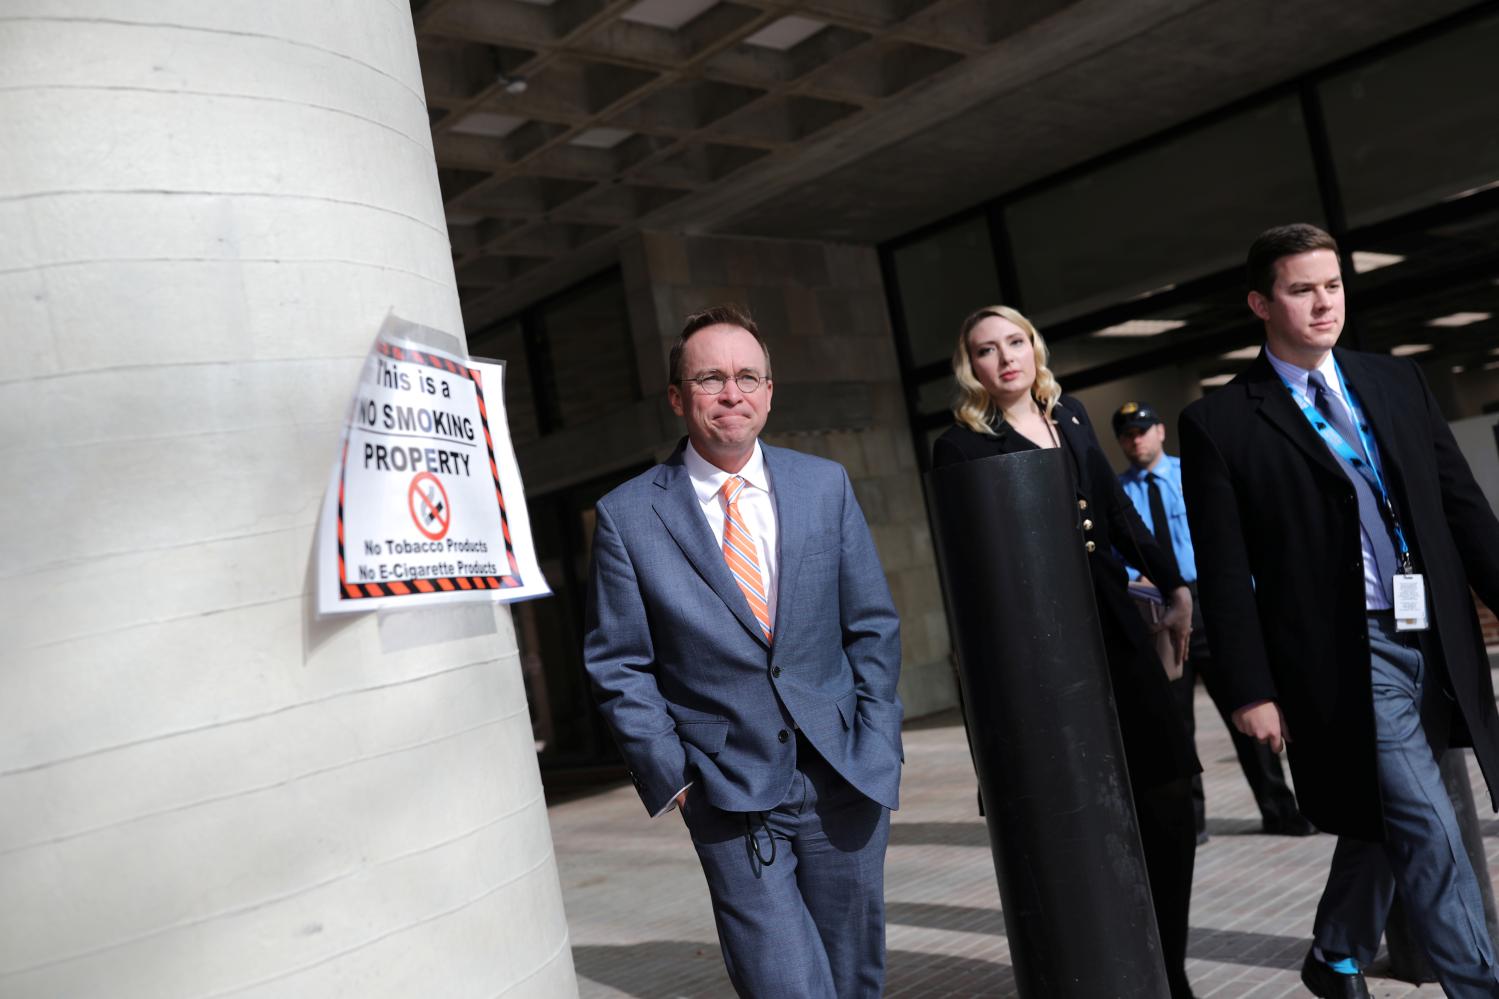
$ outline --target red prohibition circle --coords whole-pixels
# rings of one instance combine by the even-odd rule
[[[452,518],[451,507],[445,490],[440,481],[431,472],[423,472],[414,477],[408,489],[408,508],[417,529],[430,540],[440,540],[447,534]],[[430,483],[435,495],[422,488]]]

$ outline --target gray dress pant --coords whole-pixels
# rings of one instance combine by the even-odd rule
[[[1438,753],[1422,723],[1423,695],[1444,697],[1440,690],[1428,689],[1425,659],[1411,633],[1396,633],[1390,614],[1370,614],[1369,630],[1379,777],[1386,829],[1384,843],[1340,837],[1314,923],[1314,941],[1324,952],[1353,956],[1363,967],[1373,961],[1397,883],[1413,930],[1448,997],[1499,997],[1499,985],[1479,890],[1439,768]]]
[[[797,766],[785,799],[768,813],[742,813],[719,811],[691,790],[683,813],[710,890],[723,959],[737,994],[755,999],[875,999],[883,993],[885,955],[884,864],[890,829],[889,810],[855,790],[797,731]]]

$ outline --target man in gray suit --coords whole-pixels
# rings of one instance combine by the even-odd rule
[[[680,807],[705,872],[728,974],[742,996],[878,997],[884,977],[883,865],[901,767],[898,621],[869,530],[841,465],[759,442],[772,397],[769,352],[752,319],[734,307],[722,306],[688,317],[670,360],[669,403],[685,424],[687,437],[664,463],[620,486],[598,502],[584,657],[599,704],[652,817]]]

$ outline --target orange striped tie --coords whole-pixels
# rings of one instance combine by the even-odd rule
[[[726,517],[723,540],[723,553],[727,564],[750,608],[765,634],[767,641],[771,640],[772,631],[768,603],[765,596],[755,540],[745,524],[737,504],[737,499],[746,484],[742,477],[732,475],[721,488],[720,492],[726,504]]]

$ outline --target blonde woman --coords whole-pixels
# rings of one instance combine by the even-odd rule
[[[1116,547],[1169,597],[1165,622],[1182,657],[1187,651],[1192,599],[1171,558],[1162,552],[1124,493],[1080,403],[1064,395],[1048,367],[1045,340],[1020,312],[1004,306],[989,306],[975,312],[963,322],[951,363],[960,390],[954,409],[955,424],[934,442],[933,467],[1033,449],[1060,448],[1069,456],[1087,543],[1089,564],[1161,942],[1173,999],[1188,999],[1192,995],[1184,969],[1196,837],[1190,795],[1190,778],[1201,770],[1173,702],[1166,676],[1149,632],[1129,599],[1127,574]]]

